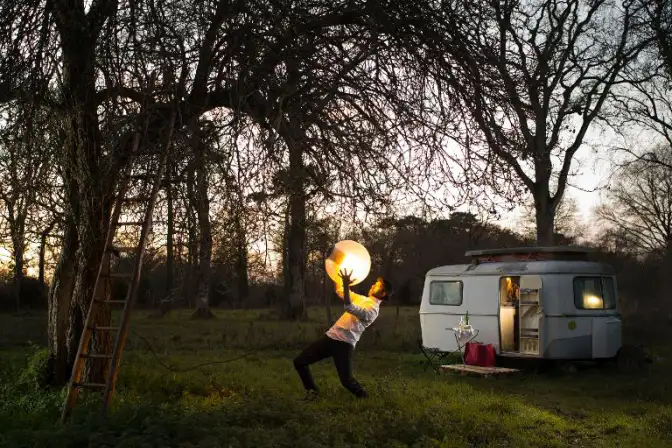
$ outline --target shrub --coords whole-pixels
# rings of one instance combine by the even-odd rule
[[[21,371],[18,382],[22,385],[36,389],[44,388],[50,385],[50,380],[49,355],[48,350],[43,347],[31,343],[27,352],[27,366]]]

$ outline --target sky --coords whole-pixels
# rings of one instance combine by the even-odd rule
[[[567,195],[576,199],[581,218],[584,220],[590,219],[594,208],[600,204],[604,186],[608,183],[609,177],[612,171],[611,164],[607,162],[604,151],[596,155],[591,152],[589,148],[582,148],[577,154],[577,160],[576,165],[580,172],[574,177],[570,181],[573,186],[569,186],[567,190]],[[504,214],[500,220],[496,221],[499,225],[510,228],[515,229],[521,211],[519,207],[510,213]],[[9,261],[9,252],[7,249],[0,247],[0,264]]]
[[[573,175],[569,179],[565,197],[575,198],[579,211],[580,219],[587,222],[594,216],[595,208],[603,202],[606,189],[616,168],[616,163],[624,159],[625,154],[613,148],[626,146],[636,150],[638,145],[641,148],[653,145],[657,142],[656,137],[649,132],[641,131],[624,136],[617,135],[612,130],[593,127],[587,134],[582,145],[577,152],[573,161],[571,171]],[[504,216],[497,223],[505,227],[514,228],[521,212],[520,208]],[[598,230],[593,225],[592,230]]]
[[[566,196],[574,198],[578,204],[580,218],[584,223],[589,222],[593,214],[594,209],[603,201],[604,191],[614,170],[614,157],[618,158],[619,154],[613,150],[613,146],[619,143],[619,137],[615,136],[613,132],[601,130],[594,130],[586,136],[585,143],[578,151],[572,164],[572,171],[574,175],[570,178],[566,192]],[[521,206],[506,214],[493,223],[515,230],[521,217]],[[645,147],[655,143],[655,138],[650,135],[641,133],[636,135],[632,141],[641,147]],[[9,248],[0,247],[0,264],[6,265],[10,258]],[[32,276],[36,275],[34,267],[30,265],[28,274]],[[598,230],[599,226],[587,226],[593,230]],[[591,234],[584,237],[591,238]]]
[[[580,154],[585,154],[576,165],[581,172],[569,180],[571,184],[567,188],[565,196],[575,198],[581,219],[585,220],[589,220],[592,215],[594,210],[601,202],[605,187],[609,181],[609,177],[612,171],[612,167],[598,156],[579,151]],[[521,211],[520,207],[510,213],[504,215],[497,223],[505,227],[511,228],[515,228],[516,222],[519,218]]]

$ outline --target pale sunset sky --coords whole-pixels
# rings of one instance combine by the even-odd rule
[[[636,149],[633,142],[640,148],[650,147],[656,143],[655,136],[645,132],[641,132],[627,138],[628,142],[624,142],[623,137],[617,137],[612,131],[594,130],[586,137],[584,145],[578,151],[572,164],[572,172],[574,176],[570,178],[570,184],[566,191],[566,196],[575,198],[578,206],[581,220],[587,222],[592,218],[594,208],[600,204],[603,199],[605,189],[615,168],[614,162],[623,158],[623,154],[613,149],[616,146],[626,146]],[[503,215],[501,220],[494,221],[498,224],[515,230],[521,216],[521,209],[519,208]],[[0,264],[6,264],[9,260],[9,247],[0,247]],[[29,267],[29,275],[36,275],[35,262],[30,262]],[[597,226],[587,226],[593,230],[597,230]],[[29,258],[34,254],[28,253]],[[439,213],[447,217],[448,214]]]

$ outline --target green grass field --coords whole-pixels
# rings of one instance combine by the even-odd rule
[[[92,394],[80,400],[81,405],[66,426],[58,423],[64,391],[37,387],[47,325],[43,314],[0,317],[0,446],[23,447],[372,447],[458,447],[479,446],[502,447],[669,447],[672,439],[672,380],[665,360],[638,375],[623,375],[609,369],[590,368],[570,376],[557,373],[523,374],[511,378],[479,379],[424,371],[416,343],[419,333],[417,309],[403,309],[397,321],[394,308],[388,308],[364,335],[356,353],[355,374],[372,396],[367,400],[357,400],[341,387],[331,362],[318,363],[313,370],[324,396],[318,401],[306,401],[291,360],[304,345],[323,333],[325,326],[322,310],[311,310],[311,320],[299,324],[275,321],[263,311],[215,311],[219,319],[205,322],[188,320],[189,311],[178,311],[162,319],[149,318],[144,312],[136,313],[124,356],[112,413],[104,419],[99,416],[99,396]],[[653,345],[654,351],[665,358],[670,350]],[[235,360],[191,370],[197,364]]]

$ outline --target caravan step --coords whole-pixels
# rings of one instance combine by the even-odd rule
[[[442,365],[440,368],[441,371],[451,371],[459,373],[463,375],[473,375],[485,377],[492,377],[512,374],[520,372],[520,370],[516,369],[501,367],[484,367],[472,365],[458,364],[454,364],[450,365]]]

